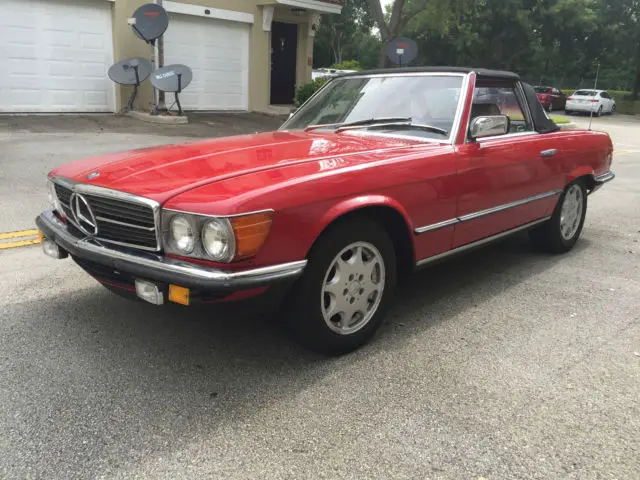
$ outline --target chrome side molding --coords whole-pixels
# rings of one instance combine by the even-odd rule
[[[525,230],[549,220],[552,216],[548,216],[520,226],[473,242],[433,256],[422,259],[417,262],[415,267],[420,268],[434,262],[484,245],[508,236],[523,230]]]
[[[447,227],[463,222],[477,219],[482,217],[514,208],[536,201],[561,194],[563,190],[554,190],[548,192],[494,207],[447,220],[426,226],[416,228],[413,232],[417,235]]]

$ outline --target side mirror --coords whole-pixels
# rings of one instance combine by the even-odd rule
[[[508,133],[510,123],[509,118],[505,115],[492,115],[490,116],[480,116],[473,119],[470,126],[469,133],[469,137],[473,139],[495,136],[502,135]]]

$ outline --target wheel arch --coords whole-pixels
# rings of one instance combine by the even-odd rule
[[[394,244],[398,266],[399,274],[407,273],[413,269],[415,262],[415,240],[412,234],[411,222],[407,213],[400,203],[390,198],[382,196],[369,196],[345,200],[335,205],[327,211],[320,222],[308,252],[310,253],[323,235],[328,231],[339,226],[355,217],[364,217],[382,225]]]
[[[566,183],[563,190],[572,182],[579,180],[584,183],[588,190],[593,190],[596,186],[595,174],[592,168],[588,166],[582,166],[574,170],[568,175]]]

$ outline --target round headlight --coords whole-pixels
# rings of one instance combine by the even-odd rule
[[[52,181],[48,180],[47,183],[47,189],[48,199],[49,203],[53,206],[56,206],[56,196],[55,189],[54,185]]]
[[[235,246],[235,241],[232,229],[228,221],[221,219],[214,219],[206,222],[203,227],[202,232],[202,244],[207,254],[213,259],[217,261],[229,261],[233,258]]]
[[[191,222],[186,217],[178,215],[173,218],[170,223],[170,231],[173,243],[178,251],[187,254],[191,253],[194,249],[195,243],[195,237],[193,228]]]

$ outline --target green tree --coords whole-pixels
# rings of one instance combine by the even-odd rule
[[[370,35],[373,24],[373,20],[370,14],[366,0],[345,0],[342,10],[341,15],[326,15],[322,17],[320,28],[315,40],[314,51],[314,57],[317,61],[313,66],[324,66],[340,63],[344,60],[357,59],[352,56],[357,50],[353,47],[361,41],[363,36]]]

